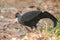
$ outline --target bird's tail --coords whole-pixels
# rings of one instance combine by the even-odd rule
[[[44,13],[45,17],[51,19],[53,21],[54,25],[55,28],[57,25],[57,20],[58,22],[57,18],[56,18],[51,14],[45,11]]]

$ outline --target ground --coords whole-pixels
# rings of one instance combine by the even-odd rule
[[[60,29],[59,31],[60,27],[60,0],[0,0],[0,40],[60,40]],[[51,20],[49,19],[42,19],[38,22],[37,26],[37,30],[31,32],[31,29],[29,27],[19,24],[19,22],[16,22],[15,14],[20,11],[22,11],[22,13],[24,13],[32,10],[40,10],[44,12],[44,11],[48,11],[50,13],[58,19],[58,23],[56,27],[57,28],[52,28],[53,26],[53,24]],[[35,6],[32,8],[30,7]],[[26,27],[27,27],[27,28],[26,29]]]

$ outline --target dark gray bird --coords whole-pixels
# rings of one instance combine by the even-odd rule
[[[57,22],[58,20],[51,14],[46,11],[45,12],[39,11],[29,11],[31,12],[27,12],[22,15],[19,13],[16,14],[17,19],[18,17],[18,22],[23,25],[25,25],[31,27],[33,30],[33,27],[37,28],[36,24],[38,23],[40,19],[47,18],[51,19],[53,21],[54,25],[55,28],[57,24]]]

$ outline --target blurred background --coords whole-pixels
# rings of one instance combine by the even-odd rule
[[[0,0],[0,40],[60,40],[60,0]],[[37,30],[32,32],[28,31],[31,30],[28,26],[28,28],[28,29],[24,27],[27,27],[27,26],[22,25],[18,23],[15,17],[15,14],[20,11],[23,13],[25,13],[29,11],[31,11],[32,10],[41,10],[42,12],[47,11],[53,15],[53,16],[57,18],[58,22],[56,23],[58,23],[56,27],[57,28],[53,28],[53,23],[50,19],[44,18],[46,19],[42,19],[38,22],[37,26]]]

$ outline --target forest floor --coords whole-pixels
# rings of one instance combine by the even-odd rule
[[[60,40],[60,0],[0,0],[0,40]],[[37,26],[37,30],[33,30],[30,28],[26,26],[19,24],[19,21],[18,23],[15,17],[15,14],[20,11],[23,13],[25,13],[29,11],[33,11],[31,10],[41,10],[42,12],[46,11],[50,13],[55,17],[57,18],[58,22],[56,23],[58,23],[56,27],[57,28],[53,28],[53,24],[51,20],[46,18],[47,19],[42,19],[38,22]],[[27,28],[26,29],[26,27],[27,27]],[[31,33],[31,31],[32,31],[32,32]]]

